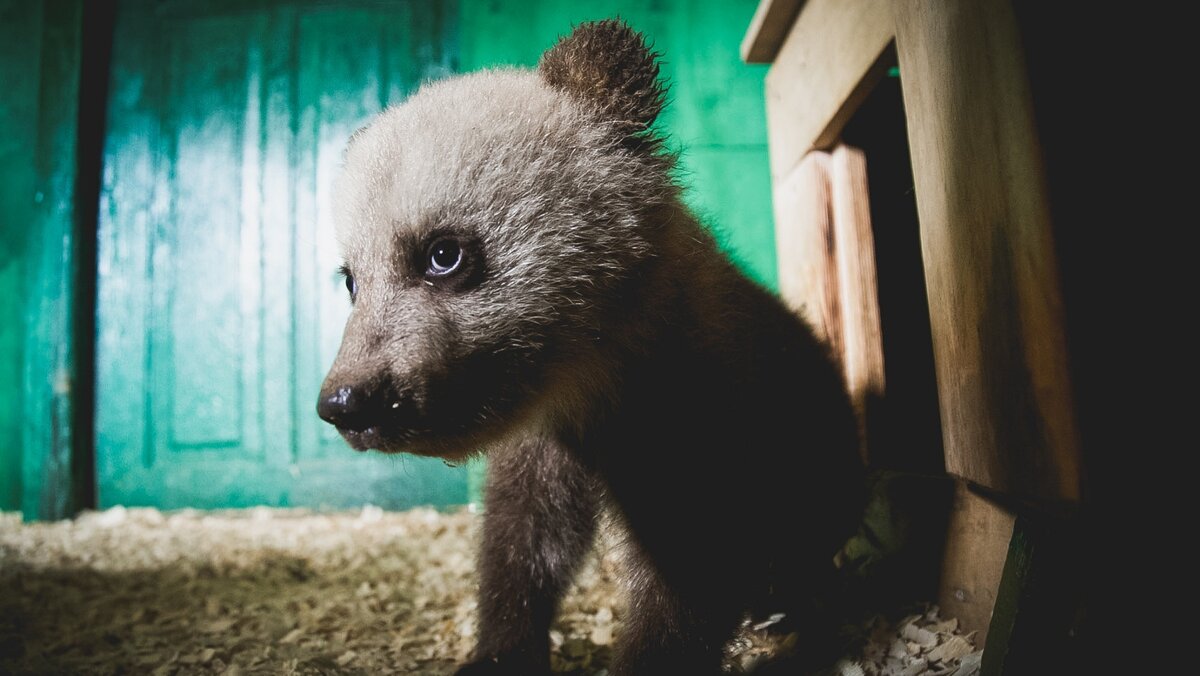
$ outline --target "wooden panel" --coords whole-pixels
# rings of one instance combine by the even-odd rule
[[[831,344],[833,354],[840,357],[843,351],[836,265],[832,202],[829,181],[830,154],[817,151],[811,153],[776,187],[774,200],[776,215],[776,248],[778,261],[780,294],[790,308],[807,319],[819,335]]]
[[[792,309],[804,316],[831,346],[833,354],[840,359],[846,384],[857,410],[865,441],[869,402],[878,401],[886,389],[875,270],[874,239],[871,223],[865,157],[861,151],[842,145],[831,154],[813,150],[776,189],[777,226],[776,231],[781,296]]]
[[[313,412],[318,388],[339,341],[349,303],[335,269],[339,262],[331,227],[329,190],[346,140],[370,116],[414,89],[419,81],[450,73],[456,32],[449,3],[340,3],[335,7],[313,0],[160,4],[154,0],[124,0],[117,11],[100,220],[97,355],[97,437],[100,504],[148,504],[163,508],[271,505],[346,507],[369,502],[391,508],[460,504],[466,500],[466,476],[436,460],[353,453]]]
[[[9,0],[0,2],[0,82],[5,83],[5,95],[0,98],[0,125],[5,131],[0,137],[0,236],[0,286],[7,291],[0,298],[0,382],[13,389],[23,384],[26,334],[26,314],[34,292],[28,283],[33,261],[26,248],[33,237],[29,224],[33,219],[36,176],[34,168],[37,142],[38,108],[44,4]],[[23,428],[25,424],[24,407],[20,405],[0,406],[0,456],[0,511],[20,510],[22,505]]]
[[[11,374],[14,380],[3,380],[11,397],[0,420],[4,448],[0,453],[0,492],[4,508],[19,508],[28,519],[58,519],[68,517],[78,508],[73,495],[73,448],[78,441],[73,424],[77,414],[79,376],[75,334],[76,276],[79,269],[79,234],[76,227],[78,122],[82,40],[83,2],[75,0],[52,3],[0,3],[0,56],[4,63],[4,100],[0,107],[0,123],[5,124],[0,145],[0,159],[5,160],[0,197],[1,208],[0,281],[5,283],[6,297],[0,318],[6,325],[0,332],[0,376]]]
[[[811,0],[806,2],[766,78],[766,94],[772,177],[777,181],[787,174],[810,149],[830,147],[855,109],[886,70],[886,50],[894,35],[890,4],[885,0]]]
[[[760,0],[757,8],[741,44],[740,52],[743,60],[749,63],[768,63],[774,60],[802,5],[805,0]]]
[[[1029,498],[1075,501],[1079,496],[1079,452],[1070,396],[1058,279],[1042,168],[1019,37],[1008,0],[990,0],[972,3],[895,3],[897,43],[914,170],[947,466],[947,470],[987,487]]]
[[[939,588],[939,603],[944,617],[957,617],[964,632],[976,631],[976,645],[984,645],[1014,527],[1014,516],[993,502],[971,491],[962,481],[958,481],[955,490],[948,529]]]
[[[874,242],[870,214],[866,159],[862,151],[840,144],[832,153],[829,165],[840,317],[843,363],[848,390],[859,413],[860,423],[866,423],[868,401],[882,396],[885,391],[884,363],[876,278]]]
[[[247,82],[259,78],[257,63],[249,60],[250,33],[261,31],[262,26],[242,18],[217,16],[191,20],[185,25],[173,26],[167,53],[169,78],[162,112],[167,133],[169,228],[163,228],[153,246],[175,248],[164,266],[153,271],[155,288],[161,295],[163,311],[153,318],[162,323],[152,327],[162,359],[155,359],[155,386],[164,407],[159,421],[165,433],[160,451],[241,445],[242,408],[259,397],[246,398],[240,368],[244,356],[254,354],[254,349],[242,349],[241,340],[248,328],[240,310],[239,298],[255,298],[260,284],[255,266],[248,277],[240,274],[242,256],[257,258],[257,252],[241,249],[242,232],[255,230],[255,221],[246,223],[242,217],[244,159],[241,135],[249,97]]]

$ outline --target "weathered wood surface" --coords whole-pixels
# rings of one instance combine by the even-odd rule
[[[819,335],[830,343],[833,353],[839,358],[847,386],[865,432],[869,401],[885,394],[884,365],[865,157],[860,150],[841,145],[831,153],[812,151],[776,189],[776,245],[779,264],[780,289],[786,303],[810,322]]]
[[[832,146],[846,121],[885,70],[886,52],[894,33],[891,9],[887,0],[811,0],[805,3],[766,78],[767,118],[770,138],[771,174],[776,181],[786,176],[812,148],[825,149]]]
[[[1014,515],[994,502],[971,491],[963,481],[958,481],[955,490],[944,552],[938,602],[945,616],[958,618],[964,632],[977,631],[976,645],[985,645],[989,626],[1014,527]]]
[[[868,402],[873,398],[882,397],[885,392],[884,358],[877,287],[876,265],[867,176],[866,158],[862,150],[840,144],[830,155],[830,180],[832,200],[835,264],[837,279],[843,364],[848,389],[859,414],[861,424],[867,424]]]
[[[748,63],[769,63],[775,58],[797,14],[805,0],[760,0],[740,48],[740,53],[743,60]]]
[[[780,293],[789,307],[806,318],[820,336],[829,342],[836,356],[842,354],[841,322],[838,301],[838,286],[834,248],[833,213],[829,175],[830,155],[820,151],[809,153],[790,175],[777,185],[775,193],[776,227],[776,248],[778,260]]]
[[[1028,498],[1073,502],[1079,498],[1079,451],[1069,384],[1058,274],[1043,171],[1019,34],[1007,0],[989,0],[973,3],[894,3],[897,47],[911,144],[947,465],[948,471],[995,490]]]

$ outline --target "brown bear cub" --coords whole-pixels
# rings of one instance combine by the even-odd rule
[[[494,69],[427,84],[402,104],[386,111],[351,139],[335,190],[336,225],[352,307],[339,353],[323,385],[317,410],[355,448],[460,459],[484,451],[489,459],[480,572],[478,646],[463,674],[533,674],[549,672],[549,629],[559,601],[594,538],[599,511],[607,508],[627,533],[629,608],[614,656],[614,674],[719,674],[723,647],[749,609],[811,613],[812,599],[830,579],[833,555],[859,522],[863,489],[855,420],[838,372],[811,329],[735,268],[684,205],[672,173],[674,159],[651,127],[665,101],[655,56],[637,33],[618,20],[583,24],[544,54],[536,70]]]

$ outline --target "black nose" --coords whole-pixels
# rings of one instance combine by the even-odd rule
[[[362,431],[378,424],[385,413],[385,398],[381,389],[367,384],[337,386],[330,391],[323,391],[320,395],[317,407],[318,416],[341,429],[356,431]]]

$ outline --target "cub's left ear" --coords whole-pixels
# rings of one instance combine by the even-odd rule
[[[538,68],[540,74],[549,85],[592,103],[600,108],[604,116],[616,124],[620,132],[632,136],[648,130],[664,106],[665,88],[659,80],[658,55],[650,50],[642,36],[620,20],[604,20],[581,24],[542,55]]]

